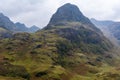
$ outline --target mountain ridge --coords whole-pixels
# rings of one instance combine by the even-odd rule
[[[33,33],[39,30],[40,28],[34,25],[30,27],[28,27],[23,23],[18,22],[16,23],[15,24],[17,28],[17,30],[15,31],[22,32],[28,32]]]
[[[112,43],[113,41],[113,43],[116,42],[118,42],[114,44],[119,44],[120,37],[119,36],[120,30],[119,25],[120,27],[120,22],[118,22],[107,20],[102,20],[104,21],[100,20],[102,21],[98,20],[92,19],[91,20],[93,23],[94,24],[100,29],[102,30],[102,31],[105,35],[107,37],[111,40],[113,39]]]
[[[14,33],[19,32],[29,32],[33,33],[37,31],[38,30],[40,29],[37,27],[38,26],[30,28],[26,27],[26,25],[22,23],[18,22],[16,23],[12,22],[9,18],[2,13],[0,13],[0,27],[1,27],[9,31]]]
[[[6,16],[3,15],[5,14],[0,13],[0,27],[4,27],[2,28],[12,31],[16,30],[16,27],[14,23]]]

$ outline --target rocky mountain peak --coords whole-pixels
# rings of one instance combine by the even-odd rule
[[[59,8],[58,9],[54,15],[52,17],[49,24],[53,24],[51,25],[56,24],[63,22],[75,22],[88,23],[90,22],[89,19],[84,16],[81,12],[77,6],[69,3],[68,3],[64,5]]]

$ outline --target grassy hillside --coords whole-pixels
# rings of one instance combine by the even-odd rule
[[[97,34],[92,31],[88,29],[88,30],[83,27],[77,28],[71,28],[71,26],[62,26],[55,28],[46,30],[42,30],[38,32],[33,34],[24,33],[20,33],[14,34],[13,38],[8,38],[0,40],[0,53],[1,51],[0,57],[1,55],[0,62],[1,66],[0,75],[1,75],[0,79],[6,80],[10,79],[15,80],[43,80],[81,80],[79,79],[88,80],[96,80],[94,79],[101,80],[109,80],[113,78],[119,79],[119,68],[115,68],[114,69],[113,64],[117,63],[114,58],[111,54],[109,54],[110,49],[112,49],[112,44],[108,44],[111,43],[105,39],[98,36],[97,35]],[[111,69],[113,69],[113,72],[111,72]],[[2,72],[4,71],[5,73]]]
[[[104,36],[101,31],[92,24],[89,19],[82,14],[77,7],[77,6],[70,4],[66,4],[59,8],[57,12],[55,13],[51,19],[49,24],[43,29],[37,32],[32,34],[26,33],[17,33],[12,35],[11,37],[7,38],[0,39],[0,80],[119,80],[120,78],[120,74],[119,59],[114,56],[117,55],[114,51],[114,45],[105,37]]]

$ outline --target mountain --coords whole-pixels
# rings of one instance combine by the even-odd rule
[[[19,22],[15,23],[18,33],[19,32],[28,32],[28,29],[25,24],[23,24]]]
[[[29,28],[29,32],[35,32],[39,30],[40,28],[34,25]]]
[[[26,25],[19,22],[18,22],[16,23],[15,24],[17,29],[15,30],[18,32],[28,32],[33,33],[37,31],[38,30],[40,29],[36,26],[35,25],[30,27],[29,29]]]
[[[96,46],[94,50],[97,51],[97,48],[98,50],[99,51],[105,50],[104,49],[106,48],[101,46],[105,43],[108,47],[106,47],[107,50],[108,48],[109,46],[110,48],[109,42],[110,41],[106,39],[103,35],[101,31],[93,25],[89,19],[82,14],[77,6],[69,3],[67,4],[66,4],[59,8],[55,14],[53,15],[49,23],[45,28],[45,30],[54,29],[56,33],[57,34],[67,39],[71,42],[72,42],[77,45],[82,45],[81,47],[82,49],[84,45],[86,49],[85,51],[87,52],[88,49],[88,53],[90,51],[92,51],[89,46],[91,46],[88,44],[91,44],[95,46]],[[99,49],[103,49],[102,50],[99,50]],[[106,42],[102,42],[103,41],[104,41]]]
[[[113,34],[116,39],[117,37],[117,40],[120,40],[120,22],[117,22],[113,23],[111,26],[110,24],[110,29],[109,29],[112,34]]]
[[[65,21],[74,22],[72,21],[76,22],[80,22],[79,21],[83,23],[87,23],[88,22],[89,23],[90,22],[87,17],[86,17],[81,13],[79,9],[76,5],[73,5],[69,3],[67,4],[66,4],[59,8],[56,13],[52,16],[52,18],[49,23],[50,24],[59,24],[61,22],[67,22]]]
[[[52,17],[50,21],[47,26],[40,30],[35,33],[16,33],[10,38],[0,40],[0,79],[11,80],[111,80],[116,80],[120,78],[120,74],[118,63],[119,65],[119,60],[116,58],[120,56],[119,55],[115,56],[116,54],[117,53],[113,52],[114,46],[103,34],[99,29],[94,26],[88,18],[84,16],[77,6],[69,3],[67,3],[58,9],[57,11]]]
[[[15,29],[16,31],[16,26],[14,24],[9,18],[5,16],[1,13],[0,14],[0,39],[5,38],[6,38],[12,37],[12,33]]]
[[[5,16],[1,13],[0,14],[0,27],[1,27],[10,31],[12,31],[16,30],[16,26],[15,25],[9,18]]]
[[[91,20],[94,24],[95,22],[95,25],[106,26],[106,27],[115,23],[116,22],[108,20],[102,21],[100,21],[93,18],[91,18]]]
[[[64,5],[59,8],[58,8],[57,12],[53,15],[49,23],[46,28],[49,28],[53,26],[62,25],[66,24],[68,22],[80,22],[81,24],[85,24],[91,26],[86,28],[91,28],[93,30],[92,28],[94,28],[95,31],[95,29],[99,32],[101,31],[93,25],[89,19],[82,14],[77,6],[69,3],[68,3]]]
[[[120,34],[119,36],[120,32],[120,22],[108,21],[109,20],[104,21],[94,20],[96,19],[91,19],[91,20],[93,23],[94,24],[100,29],[101,29],[105,36],[109,38],[112,42],[118,42],[115,44],[118,44],[120,40]]]
[[[12,33],[24,32],[28,32],[32,33],[37,31],[39,28],[37,26],[33,26],[30,28],[26,27],[26,25],[22,23],[18,22],[17,23],[13,23],[8,17],[1,13],[0,14],[0,28],[6,29],[6,30],[11,32],[9,33],[13,32]],[[1,30],[1,32],[2,32],[2,31]]]

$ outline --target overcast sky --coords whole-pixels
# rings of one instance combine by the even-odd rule
[[[76,4],[84,15],[90,18],[95,18],[99,20],[109,20],[120,21],[120,0],[1,0],[0,3],[0,12],[1,12],[5,15],[9,17],[12,21],[17,22],[25,23],[28,26],[37,25],[35,26],[43,27],[47,25],[52,15],[57,9],[59,7],[66,3],[69,3]]]

